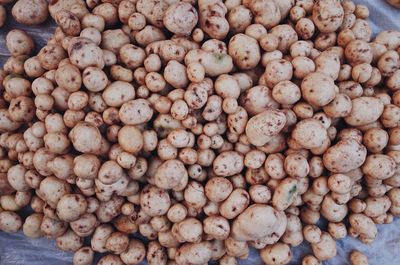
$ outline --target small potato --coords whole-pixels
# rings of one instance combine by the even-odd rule
[[[118,142],[125,151],[132,153],[137,153],[142,149],[143,145],[143,137],[142,133],[134,126],[129,125],[122,127],[118,132]]]
[[[210,241],[202,241],[204,242],[196,243],[187,243],[180,247],[177,252],[175,256],[175,261],[176,259],[177,264],[191,264],[189,263],[196,264],[204,264],[211,260],[212,250],[211,243],[208,242]]]
[[[350,259],[351,265],[369,265],[367,257],[362,253],[358,251],[353,251],[350,255]]]
[[[232,192],[226,200],[221,204],[219,208],[220,214],[224,217],[228,219],[233,219],[245,210],[249,204],[249,197],[250,197],[246,190],[239,188],[236,189],[232,191]]]
[[[89,91],[96,92],[102,91],[107,85],[108,78],[107,77],[105,73],[100,69],[96,67],[88,67],[83,71],[82,76],[82,80],[84,85]]]
[[[297,123],[291,135],[294,140],[301,146],[304,148],[309,149],[317,148],[322,146],[328,137],[326,130],[320,121],[316,119],[305,119]]]
[[[149,185],[143,189],[140,195],[140,202],[141,208],[144,212],[150,216],[159,216],[163,215],[167,212],[170,207],[171,203],[169,195],[166,191],[155,186],[151,186]]]
[[[240,173],[243,169],[244,166],[243,157],[240,153],[233,151],[228,151],[222,153],[216,157],[213,163],[213,169],[216,175],[223,176],[225,177],[234,175]]]
[[[344,12],[343,8],[339,2],[334,0],[330,0],[326,1],[322,1],[318,2],[313,6],[312,11],[312,19],[314,23],[320,32],[324,33],[328,33],[335,32],[341,25],[343,21],[344,16]]]
[[[38,25],[42,23],[46,20],[48,16],[47,3],[45,0],[18,0],[14,5],[12,9],[12,14],[16,21],[22,24],[27,25]]]
[[[69,42],[68,47],[68,54],[70,58],[71,63],[75,65],[82,70],[90,66],[97,67],[101,69],[103,68],[105,63],[103,59],[103,51],[91,40],[86,38],[80,37],[75,37]]]
[[[364,173],[370,176],[375,179],[383,180],[389,178],[395,174],[396,164],[394,160],[390,157],[386,155],[380,154],[375,154],[373,155],[369,155],[366,160],[362,168]]]
[[[279,40],[278,50],[284,53],[289,50],[290,46],[298,40],[298,36],[295,30],[290,26],[286,24],[282,24],[276,26],[271,29],[270,33],[276,36],[280,41]],[[265,13],[269,16],[271,14]]]
[[[24,235],[31,238],[38,238],[42,236],[42,233],[40,229],[41,223],[42,223],[43,215],[39,213],[34,213],[26,218],[22,228]]]
[[[79,249],[79,250],[75,252],[73,259],[73,265],[91,265],[93,261],[94,255],[94,254],[93,250],[89,247],[83,247]]]
[[[260,49],[257,40],[246,35],[241,33],[235,35],[230,39],[228,49],[228,54],[232,57],[235,64],[239,68],[244,70],[253,68],[257,65],[261,58]]]
[[[320,260],[327,260],[333,258],[337,253],[336,242],[328,233],[324,232],[323,232],[321,236],[321,241],[317,243],[311,244],[314,255]]]
[[[137,100],[132,100],[128,101],[122,105],[119,111],[119,117],[124,124],[131,125],[136,125],[141,124],[147,122],[152,118],[153,114],[153,110],[150,106],[150,103],[145,99],[135,99]]]
[[[69,132],[69,137],[75,149],[80,152],[85,153],[93,153],[97,151],[101,148],[101,143],[102,137],[98,128],[88,123],[84,122],[80,122]]]
[[[14,233],[18,231],[22,225],[22,221],[20,216],[13,212],[6,211],[2,211],[1,213],[0,211],[0,230],[9,233]]]
[[[272,92],[272,96],[278,103],[288,105],[295,104],[301,97],[301,93],[299,87],[295,84],[290,81],[285,80],[287,81],[282,81],[275,85]]]
[[[284,168],[287,174],[292,177],[297,179],[300,178],[305,178],[308,174],[310,170],[310,168],[306,158],[305,158],[302,154],[294,152],[296,153],[290,154],[285,158],[284,164]]]
[[[231,182],[227,179],[222,177],[214,177],[216,178],[212,178],[206,183],[205,188],[205,194],[210,201],[215,202],[221,202],[225,200],[233,190],[233,186]]]
[[[223,217],[219,216],[210,216],[203,220],[203,228],[205,233],[212,236],[214,238],[218,240],[222,240],[226,239],[229,235],[230,231],[230,228],[228,220]]]
[[[375,224],[370,217],[367,216],[363,214],[351,214],[349,217],[349,221],[351,226],[357,234],[364,237],[368,239],[372,239],[372,240],[376,237],[377,233],[377,229]]]
[[[15,29],[8,32],[6,38],[6,44],[7,48],[13,56],[26,55],[30,55],[33,51],[34,47],[34,43],[33,40],[30,35],[29,35],[23,31],[18,29]]]
[[[127,248],[124,252],[120,254],[120,257],[123,262],[123,264],[138,264],[142,261],[143,261],[146,255],[146,250],[144,244],[139,241],[134,239],[130,239],[129,244]]]
[[[260,203],[260,204],[269,202],[271,198],[271,193],[270,189],[266,186],[258,184],[254,185],[252,185],[249,189],[249,193],[251,200],[255,202],[256,203]]]
[[[190,3],[180,2],[182,3],[173,4],[169,6],[165,13],[163,18],[163,22],[166,28],[170,31],[175,34],[182,35],[190,35],[191,32],[196,25],[198,20],[198,15],[196,10]]]
[[[260,113],[264,111],[268,108],[278,108],[278,103],[275,98],[274,92],[269,89],[268,87],[259,85],[250,88],[243,91],[239,98],[240,104],[247,112],[247,113],[251,115],[255,115]],[[284,83],[285,81],[279,82]],[[289,87],[291,86],[289,83]]]
[[[260,78],[262,78],[263,82],[265,82],[267,86],[272,87],[276,85],[280,82],[283,81],[287,81],[291,79],[293,74],[293,68],[290,62],[284,59],[277,59],[266,62],[266,65],[264,75]]]
[[[351,112],[352,107],[352,103],[350,98],[347,94],[340,93],[335,95],[337,96],[328,104],[324,106],[323,107],[324,112],[329,116],[333,118],[344,117],[348,116]]]
[[[57,206],[57,214],[60,219],[67,222],[71,222],[77,220],[80,216],[86,212],[87,206],[87,202],[84,196],[79,194],[68,194],[66,195],[65,195],[58,201]]]
[[[195,62],[201,63],[205,71],[208,76],[216,76],[229,73],[233,67],[233,60],[231,56],[227,54],[223,54],[208,52],[200,49],[196,49],[188,52],[185,57],[185,64],[188,65]]]
[[[366,202],[366,207],[364,211],[364,214],[372,218],[375,218],[383,214],[385,214],[390,207],[391,206],[391,202],[389,198],[385,195],[385,196],[375,198],[371,197],[367,198],[365,202]]]
[[[268,246],[260,251],[260,254],[261,258],[266,265],[288,264],[291,260],[292,258],[292,254],[289,245],[282,243],[276,243],[276,244],[269,246]]]
[[[160,188],[165,189],[171,189],[176,187],[180,185],[181,181],[186,179],[187,182],[188,175],[187,171],[183,163],[180,160],[172,159],[164,162],[158,167],[155,173],[154,178],[155,185]]]
[[[294,201],[298,193],[297,191],[298,189],[298,181],[292,178],[287,178],[283,180],[282,180],[276,188],[273,195],[272,199],[272,203],[275,209],[280,210],[282,211],[287,209]]]
[[[320,261],[315,257],[311,255],[309,255],[305,256],[302,260],[302,261],[301,265],[322,265],[321,261]]]
[[[321,240],[321,233],[322,233],[319,227],[315,225],[305,225],[303,229],[304,239],[311,244],[320,242]]]
[[[67,230],[68,228],[68,224],[64,222],[53,219],[45,215],[43,218],[41,225],[41,230],[43,234],[44,235],[49,238],[54,239],[58,237],[63,235]]]
[[[72,230],[68,230],[62,235],[56,238],[56,247],[64,251],[76,251],[82,247],[83,243],[83,238],[82,238],[75,234]]]
[[[115,254],[120,254],[126,250],[129,244],[129,238],[127,234],[119,232],[114,232],[107,238],[105,247],[106,247],[107,250]]]
[[[332,195],[326,195],[323,200],[321,206],[321,213],[328,221],[333,222],[341,222],[345,217],[348,211],[348,208],[346,204],[340,204],[333,199]]]
[[[95,251],[100,253],[104,253],[107,251],[106,246],[105,248],[107,238],[113,233],[113,227],[109,225],[105,224],[100,224],[95,230],[92,236],[91,241],[91,248]]]
[[[197,243],[201,241],[201,239],[203,231],[203,227],[201,222],[195,218],[188,218],[178,223],[175,223],[172,228],[172,232],[175,237],[178,241],[182,242],[186,242]]]
[[[337,88],[332,78],[326,74],[318,72],[314,72],[309,74],[305,76],[301,84],[301,91],[304,98],[306,100],[311,104],[317,106],[324,106],[330,103],[335,97],[337,92]]]
[[[115,265],[123,265],[125,264],[122,260],[118,255],[111,254],[107,254],[109,255],[104,256],[99,260],[97,264],[100,265],[106,265],[110,264]]]
[[[55,17],[56,22],[62,30],[67,36],[76,36],[80,34],[81,30],[81,25],[78,17],[76,17],[72,12],[65,10],[61,10],[63,11],[58,12]]]

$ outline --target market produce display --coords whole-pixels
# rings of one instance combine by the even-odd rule
[[[384,31],[373,37],[368,21],[369,9],[348,0],[106,0],[56,0],[48,2],[44,0],[2,0],[0,4],[12,4],[10,15],[0,5],[0,26],[4,25],[7,14],[24,25],[41,25],[50,15],[57,25],[53,37],[35,54],[35,44],[31,36],[19,29],[8,31],[5,44],[11,55],[0,71],[0,230],[9,233],[21,230],[29,238],[54,238],[58,249],[74,252],[73,265],[91,265],[97,252],[103,254],[97,265],[138,264],[145,260],[150,264],[206,264],[213,260],[222,265],[233,265],[248,257],[250,248],[258,249],[263,262],[268,265],[288,264],[292,259],[291,248],[307,241],[313,253],[296,262],[303,265],[316,265],[337,255],[336,241],[350,235],[367,244],[373,242],[378,233],[376,224],[391,223],[400,211],[400,31]],[[368,265],[367,253],[353,251],[349,257],[350,264]],[[30,216],[21,216],[21,209],[32,208]],[[326,229],[318,227],[320,219],[328,222]]]

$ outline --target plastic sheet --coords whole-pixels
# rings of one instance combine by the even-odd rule
[[[22,233],[10,234],[0,232],[0,265],[42,265],[46,264],[51,265],[66,265],[72,263],[72,253],[63,252],[56,249],[54,240],[49,240],[45,238],[37,239],[27,239]],[[356,239],[348,237],[342,240],[337,241],[338,256],[330,260],[323,263],[327,265],[340,265],[349,264],[348,260],[348,256],[351,251],[356,249],[365,253],[369,259],[369,264],[374,265],[400,265],[400,218],[396,218],[392,224],[386,225],[378,225],[379,234],[376,240],[371,245],[364,245]],[[400,9],[395,9],[390,6],[383,0],[353,0],[357,3],[367,5],[370,11],[370,16],[369,21],[375,34],[380,31],[392,29],[400,30]],[[19,28],[26,30],[34,38],[37,51],[44,45],[54,30],[54,25],[51,21],[47,21],[44,25],[31,27],[18,25],[11,19],[9,14],[7,25],[0,30],[0,63],[2,66],[9,55],[5,45],[5,36],[10,29]],[[293,258],[290,264],[295,265],[301,264],[301,258],[312,251],[306,242],[299,246],[292,249],[293,254]],[[246,260],[239,261],[241,265],[257,265],[262,263],[256,251],[252,249],[250,257]]]

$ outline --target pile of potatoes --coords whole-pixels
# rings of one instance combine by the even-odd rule
[[[43,23],[50,14],[57,24],[53,37],[34,56],[35,46],[31,36],[16,28],[7,33],[6,44],[11,55],[0,72],[0,230],[12,233],[21,229],[27,237],[55,239],[58,249],[74,252],[73,265],[91,265],[95,253],[103,253],[98,265],[135,265],[146,259],[149,265],[202,265],[214,260],[223,265],[233,265],[248,257],[250,248],[258,248],[262,261],[268,265],[288,264],[292,258],[291,248],[307,241],[313,252],[295,264],[316,265],[336,256],[336,240],[352,235],[368,245],[377,237],[377,224],[391,223],[400,213],[400,31],[384,31],[374,37],[367,21],[369,9],[348,0],[85,0],[18,0],[12,8],[12,14],[19,23],[31,25]],[[369,264],[365,255],[354,251],[350,257],[352,265]],[[18,213],[28,206],[32,213],[24,219]],[[321,219],[328,221],[325,231],[317,225]],[[146,244],[134,236],[136,232],[146,239]],[[4,9],[0,9],[0,17],[5,18]]]

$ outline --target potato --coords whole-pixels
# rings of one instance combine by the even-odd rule
[[[223,201],[229,196],[233,189],[233,185],[232,184],[228,179],[221,177],[214,177],[216,178],[212,178],[206,183],[205,188],[205,194],[210,201],[215,202],[221,202]]]
[[[101,70],[104,66],[103,51],[91,40],[86,38],[80,37],[75,37],[69,41],[68,50],[68,54],[70,58],[71,63],[75,65],[80,69],[84,69],[90,66],[99,67]]]
[[[83,247],[76,251],[73,258],[73,264],[76,265],[88,265],[92,264],[94,255],[93,250],[89,247]]]
[[[64,251],[76,251],[82,247],[83,243],[83,238],[82,238],[77,235],[71,230],[67,230],[64,234],[56,238],[56,247]]]
[[[33,40],[30,35],[21,30],[15,29],[8,32],[6,38],[6,44],[7,48],[13,56],[26,55],[30,55],[33,51],[34,47],[34,43]]]
[[[272,245],[265,248],[260,251],[260,254],[261,258],[265,264],[269,265],[282,264],[288,264],[292,258],[292,254],[290,248],[287,244],[282,243],[278,243],[273,245]]]
[[[273,233],[276,232],[280,225],[284,225],[286,223],[286,219],[281,211],[278,211],[271,207],[267,205],[257,204],[253,204],[241,213],[234,221],[231,228],[233,238],[239,241],[243,241],[256,240],[268,236]],[[278,238],[280,237],[278,234]]]
[[[100,253],[104,253],[107,251],[106,246],[106,241],[108,238],[113,232],[113,227],[109,225],[105,224],[100,224],[95,230],[91,239],[91,248],[95,251]]]
[[[314,72],[305,76],[301,84],[301,91],[304,98],[306,100],[311,104],[317,106],[324,106],[330,103],[335,97],[337,92],[337,88],[334,83],[331,77],[323,73],[318,72]]]
[[[287,178],[283,180],[282,180],[276,188],[273,195],[272,199],[272,203],[275,209],[283,211],[284,210],[288,208],[293,202],[297,195],[298,184],[296,180],[291,178]]]
[[[227,199],[220,205],[219,210],[220,214],[224,217],[228,219],[233,219],[245,210],[249,204],[249,194],[244,189],[238,188],[232,191]]]
[[[239,68],[244,70],[254,68],[259,62],[261,57],[260,52],[259,46],[256,40],[244,34],[240,33],[231,38],[229,42],[228,49],[228,54],[232,57],[235,64]]]
[[[27,25],[38,25],[42,23],[46,20],[48,16],[47,3],[45,0],[18,0],[15,4],[12,9],[12,14],[16,21],[19,23]]]
[[[80,122],[69,132],[69,137],[75,149],[80,152],[85,153],[93,153],[97,151],[101,148],[101,140],[102,138],[100,132],[97,127],[85,122]]]
[[[366,160],[362,168],[364,173],[371,177],[375,179],[379,179],[381,180],[389,178],[395,174],[396,163],[395,162],[392,158],[386,155],[380,154],[376,154],[372,155],[369,155]]]
[[[216,76],[228,73],[232,70],[233,66],[233,60],[231,56],[227,54],[223,54],[210,52],[199,49],[195,49],[188,52],[185,57],[185,64],[188,65],[191,63],[198,62],[204,67],[205,73],[209,76]]]
[[[234,175],[241,172],[242,171],[244,166],[243,157],[240,153],[232,151],[228,151],[222,153],[216,157],[213,163],[213,169],[216,175],[223,176],[225,177]]]
[[[167,192],[155,186],[146,186],[142,191],[140,195],[140,202],[141,208],[144,212],[150,216],[161,216],[165,214],[168,210],[170,207],[171,201],[170,203],[170,198]]]
[[[367,257],[362,253],[358,251],[353,251],[350,255],[350,261],[352,265],[369,265]]]
[[[304,148],[309,149],[317,148],[322,146],[328,137],[327,132],[320,121],[316,119],[304,119],[296,124],[296,125],[292,132],[291,136],[298,144]]]
[[[254,116],[249,120],[246,126],[246,135],[250,143],[256,146],[262,146],[270,141],[272,137],[276,135],[281,131],[284,126],[286,122],[286,117],[282,112],[272,109],[268,109]]]
[[[323,158],[323,162],[325,167],[330,171],[336,173],[345,173],[357,168],[361,166],[364,162],[366,158],[367,154],[367,149],[356,140],[350,138],[341,140],[331,147],[324,153]]]
[[[378,119],[383,112],[384,106],[382,102],[378,99],[374,97],[360,97],[352,100],[352,109],[349,115],[345,117],[345,122],[352,126],[359,126],[366,125],[372,123]]]
[[[328,233],[324,232],[323,232],[321,236],[321,241],[317,243],[311,245],[313,251],[315,256],[320,260],[326,260],[330,259],[335,256],[337,252],[336,243],[333,239]]]
[[[204,0],[200,0],[198,4],[199,8],[199,20],[200,28],[212,38],[221,40],[225,38],[228,33],[229,29],[229,24],[225,17],[227,12],[227,8],[223,4],[221,0],[214,1]],[[218,10],[218,12],[213,12],[214,9]]]
[[[191,4],[182,2],[184,3],[171,4],[165,12],[163,20],[164,25],[167,29],[175,34],[182,35],[189,35],[193,29],[196,25],[198,20],[198,15],[196,10]]]
[[[154,177],[155,179],[155,183],[157,187],[165,189],[171,189],[177,187],[183,179],[187,179],[188,175],[186,174],[188,174],[184,165],[180,160],[171,159],[166,161],[158,167]]]
[[[87,206],[87,202],[83,195],[75,194],[67,194],[60,198],[60,199],[57,204],[57,214],[59,218],[63,221],[70,222],[77,220],[80,216],[86,212]]]
[[[18,231],[22,225],[22,221],[20,216],[13,212],[7,211],[3,211],[1,212],[0,213],[0,230],[5,232],[10,233],[14,232],[14,233]]]
[[[42,180],[40,183],[39,191],[40,191],[41,198],[43,198],[46,202],[48,204],[53,208],[56,208],[57,204],[61,198],[65,195],[70,193],[71,189],[70,185],[68,183],[53,176],[49,176]]]
[[[377,233],[377,229],[375,224],[374,223],[371,218],[363,214],[351,214],[349,217],[349,221],[351,226],[357,234],[364,237],[372,240],[376,237]]]
[[[206,263],[211,260],[212,251],[211,249],[211,245],[212,244],[207,241],[202,241],[204,242],[196,243],[187,243],[180,247],[176,253],[175,258],[177,264],[191,264],[189,263],[198,264],[202,264]]]

